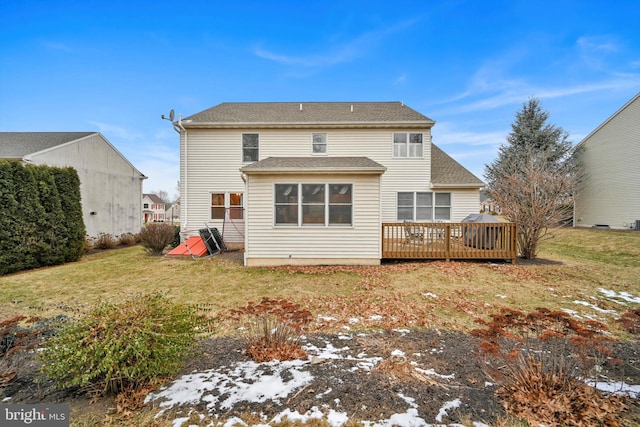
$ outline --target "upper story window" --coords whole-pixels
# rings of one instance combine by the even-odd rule
[[[143,206],[144,209],[149,209],[149,205],[148,203],[144,203]]]
[[[243,162],[253,162],[259,160],[259,134],[255,133],[243,133],[242,136]]]
[[[393,156],[401,158],[419,158],[423,157],[423,133],[393,133]]]
[[[312,154],[327,154],[327,133],[312,133]]]

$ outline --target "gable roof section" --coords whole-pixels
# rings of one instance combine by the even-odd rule
[[[155,194],[151,193],[146,193],[142,196],[148,198],[155,204],[165,204],[165,203],[160,197]]]
[[[472,188],[484,187],[485,184],[478,178],[434,144],[432,142],[431,147],[431,179],[433,186],[438,187],[474,187]]]
[[[183,119],[180,123],[186,128],[209,127],[299,127],[312,125],[325,126],[373,127],[379,126],[430,127],[436,122],[400,102],[276,102],[250,103],[223,103]]]
[[[387,170],[384,166],[366,157],[269,157],[265,159],[240,168],[240,171],[248,175],[253,174],[272,174],[276,173],[281,174],[308,173],[336,173],[340,174],[351,173],[382,174]]]
[[[619,114],[628,107],[635,102],[640,99],[640,92],[629,101],[608,118],[601,124],[584,138],[578,145],[581,145],[595,134],[602,128],[612,120]]]
[[[22,159],[25,156],[89,136],[98,132],[0,132],[0,158]]]

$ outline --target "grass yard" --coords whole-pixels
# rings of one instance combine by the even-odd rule
[[[118,300],[131,293],[162,291],[177,301],[210,305],[212,315],[223,315],[227,310],[241,307],[250,301],[258,302],[263,297],[282,297],[308,308],[318,319],[317,329],[328,330],[356,325],[361,328],[380,327],[420,327],[468,330],[474,327],[474,320],[502,306],[526,310],[542,307],[575,311],[578,315],[595,317],[608,323],[616,334],[623,335],[612,320],[624,309],[619,298],[611,298],[611,293],[627,292],[640,299],[640,233],[585,229],[556,229],[543,245],[536,261],[522,261],[517,265],[483,262],[418,262],[385,264],[378,267],[305,267],[247,268],[224,256],[199,260],[150,257],[139,246],[88,255],[79,262],[0,277],[0,319],[17,314],[47,316],[72,313],[103,299]],[[218,333],[226,335],[230,330],[226,324]]]
[[[469,336],[461,333],[479,327],[475,321],[506,307],[529,312],[539,307],[564,311],[582,319],[598,320],[607,324],[614,336],[628,344],[635,362],[635,340],[615,320],[628,310],[640,308],[640,232],[582,229],[556,229],[542,246],[538,259],[513,264],[501,262],[401,262],[372,267],[358,266],[245,268],[238,262],[239,252],[198,260],[148,256],[140,246],[89,254],[79,262],[0,277],[0,321],[19,315],[48,317],[79,314],[100,300],[122,301],[128,295],[161,291],[175,301],[202,305],[217,319],[216,340],[209,340],[204,352],[186,362],[185,373],[197,368],[202,372],[217,366],[216,375],[225,367],[236,369],[243,354],[237,347],[236,328],[228,312],[265,297],[286,299],[310,311],[314,320],[309,332],[327,332],[316,336],[335,339],[331,347],[340,352],[353,347],[353,355],[331,363],[307,364],[305,369],[315,369],[315,400],[307,400],[306,385],[281,404],[307,409],[322,398],[326,408],[340,401],[339,409],[349,406],[350,387],[359,387],[347,427],[362,425],[358,420],[370,420],[379,415],[363,412],[365,400],[372,409],[402,414],[408,402],[387,391],[399,387],[409,396],[420,398],[420,414],[438,415],[451,399],[451,394],[470,393],[463,400],[470,403],[458,420],[466,426],[502,410],[492,390],[483,385]],[[195,425],[218,425],[221,420],[215,412],[201,411],[204,399],[156,418],[160,407],[155,404],[129,409],[122,404],[136,401],[136,394],[119,403],[107,397],[93,401],[70,395],[72,426],[115,425],[176,426],[179,419]],[[413,382],[389,379],[413,364],[450,374],[452,388],[411,376]],[[375,367],[383,372],[381,383],[369,383],[370,374],[353,375],[352,360],[377,354],[382,361]],[[635,405],[617,425],[630,426],[640,422],[640,406]],[[240,417],[248,423],[266,424],[254,414],[255,407],[242,405]],[[283,421],[270,424],[276,427],[308,425],[327,426],[329,422],[311,420],[307,423]],[[401,363],[389,356],[392,349],[403,348],[412,364]],[[346,348],[342,333],[355,331],[385,331],[354,337]],[[509,418],[497,418],[500,426],[527,426],[527,422]],[[36,394],[43,390],[18,374],[17,380]],[[338,373],[334,366],[347,366]],[[268,402],[272,412],[279,408]],[[251,386],[240,382],[239,389]]]

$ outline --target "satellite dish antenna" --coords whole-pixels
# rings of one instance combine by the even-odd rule
[[[173,122],[175,117],[175,113],[174,109],[171,109],[169,115],[169,117],[167,117],[163,114],[161,115],[161,119],[168,120],[172,122]]]

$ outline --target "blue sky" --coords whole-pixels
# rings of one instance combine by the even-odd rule
[[[485,165],[494,160],[499,146],[504,143],[516,113],[530,96],[539,97],[552,122],[566,130],[576,144],[640,91],[640,0],[412,1],[172,1],[0,1],[0,131],[99,131],[146,176],[144,191],[165,190],[173,197],[179,177],[179,140],[169,123],[159,117],[172,109],[186,117],[224,101],[401,101],[436,121],[432,141],[482,179]]]

